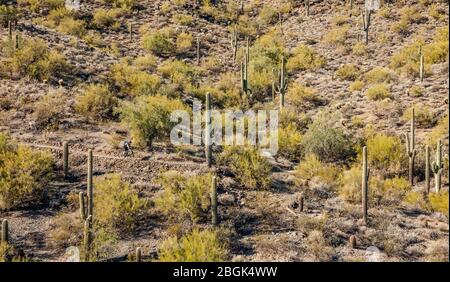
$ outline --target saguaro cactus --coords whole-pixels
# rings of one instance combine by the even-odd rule
[[[7,244],[9,242],[9,238],[8,221],[5,219],[2,220],[1,229],[1,238],[0,242],[3,244]]]
[[[300,212],[303,212],[304,210],[304,195],[302,194],[301,193],[298,199],[299,205],[299,207],[298,208]]]
[[[421,84],[424,80],[424,59],[423,48],[421,44],[419,47],[419,77]]]
[[[231,37],[231,45],[233,57],[232,58],[234,63],[236,62],[238,47],[238,33],[236,25],[235,25],[232,32]]]
[[[310,2],[311,1],[307,0],[305,2],[306,11],[306,15],[309,16],[310,16]]]
[[[349,245],[351,249],[355,249],[356,247],[356,237],[355,235],[351,235],[349,239]]]
[[[64,142],[63,143],[63,169],[64,177],[66,177],[67,179],[69,172],[69,149],[68,142],[66,141]]]
[[[350,0],[350,14],[349,12],[350,18],[352,16],[353,12],[354,0]]]
[[[137,247],[136,250],[136,259],[135,257],[136,262],[142,262],[142,252],[140,247]]]
[[[130,22],[129,25],[129,33],[130,41],[133,41],[133,23]]]
[[[93,151],[90,149],[88,152],[88,162],[87,167],[88,165],[87,172],[87,189],[88,205],[87,214],[88,216],[93,215]]]
[[[80,192],[79,195],[79,199],[80,213],[80,217],[82,220],[86,220],[87,216],[86,209],[86,197],[84,192]]]
[[[200,65],[200,58],[201,60],[200,56],[201,58],[200,51],[200,40],[198,36],[196,39],[196,44],[197,48],[196,51],[197,61],[197,65]]]
[[[432,164],[432,169],[434,174],[435,182],[435,192],[438,193],[440,192],[441,184],[441,174],[443,169],[442,156],[442,147],[441,140],[437,140],[436,155],[435,160]]]
[[[430,148],[427,144],[426,148],[425,159],[426,157],[425,168],[425,172],[426,190],[428,194],[430,191],[430,155]]]
[[[8,39],[11,40],[12,40],[12,25],[11,21],[8,21]]]
[[[364,224],[365,222],[367,225],[368,219],[368,184],[369,174],[368,170],[367,153],[367,146],[363,147],[363,151],[362,158],[363,156],[362,163],[362,208]]]
[[[248,68],[248,65],[247,56],[244,56],[244,59],[242,63],[241,64],[241,88],[243,93],[246,94],[251,93],[251,91],[249,87]]]
[[[218,213],[217,200],[217,180],[216,176],[213,176],[212,178],[211,201],[212,219],[212,225],[215,226],[216,226],[218,222],[218,218],[217,211]]]
[[[89,261],[90,259],[91,248],[92,240],[92,235],[91,231],[92,223],[92,215],[89,215],[85,221],[84,228],[84,241],[85,261]]]
[[[212,150],[211,129],[211,94],[207,92],[206,97],[206,101],[205,122],[205,153],[207,166],[210,167],[212,166]]]
[[[281,61],[280,72],[280,79],[279,83],[278,92],[280,96],[280,109],[283,109],[285,105],[285,96],[287,89],[287,80],[285,72],[285,59],[283,54]]]
[[[371,23],[371,10],[365,9],[364,8],[364,12],[362,14],[363,25],[363,29],[365,33],[365,36],[366,46],[369,42],[369,30]]]
[[[15,35],[15,49],[18,50],[20,46],[20,40],[19,35],[17,32]]]
[[[406,150],[409,158],[409,180],[411,185],[414,185],[414,163],[416,154],[415,143],[415,111],[413,107],[411,110],[411,115],[410,134],[405,133],[406,146]]]

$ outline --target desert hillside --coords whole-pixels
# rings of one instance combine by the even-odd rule
[[[134,261],[190,261],[448,261],[449,239],[449,130],[448,126],[449,56],[449,2],[441,0],[386,0],[369,8],[363,1],[277,0],[74,0],[0,0],[0,213],[1,226],[0,261],[65,261],[79,258],[84,261]],[[212,145],[210,160],[203,145],[172,145],[168,137],[176,123],[170,120],[170,113],[178,109],[192,112],[193,103],[198,100],[216,110],[278,110],[278,153],[271,157],[261,155],[258,147]]]

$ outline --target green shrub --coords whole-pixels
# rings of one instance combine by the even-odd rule
[[[365,74],[364,77],[365,82],[369,84],[390,83],[395,79],[389,70],[381,67],[376,67]]]
[[[193,66],[185,62],[178,60],[166,60],[158,67],[158,71],[161,73],[164,78],[170,79],[170,82],[174,84],[179,86],[186,87],[190,85],[195,83],[199,75],[198,70]]]
[[[178,53],[184,53],[188,51],[192,48],[193,42],[193,36],[190,34],[185,32],[181,32],[183,33],[178,34],[176,41],[176,49]]]
[[[304,86],[298,83],[295,83],[289,87],[286,96],[287,101],[293,105],[298,108],[301,108],[308,104],[310,104],[314,105],[322,103],[322,99],[317,95],[317,91],[314,89],[307,87]]]
[[[162,242],[158,252],[159,260],[163,262],[218,262],[223,261],[227,258],[228,252],[227,248],[221,241],[217,231],[207,230],[201,231],[198,229],[194,229],[190,234],[186,235],[179,239],[175,237],[169,238]]]
[[[338,179],[339,173],[339,169],[336,165],[330,164],[322,163],[316,155],[310,154],[305,157],[295,169],[294,173],[295,177],[295,183],[299,186],[301,186],[312,180],[315,180],[328,186],[329,187],[333,187]]]
[[[161,56],[166,56],[170,55],[174,52],[175,48],[175,44],[173,40],[173,31],[168,29],[164,29],[160,30],[156,30],[149,32],[142,37],[142,47],[146,50],[156,55]]]
[[[4,134],[0,133],[0,209],[8,209],[13,208],[23,203],[37,201],[46,189],[46,185],[53,175],[53,158],[50,154],[31,150],[29,147],[13,144],[9,138]]]
[[[51,129],[55,129],[59,126],[60,122],[63,117],[67,99],[65,95],[58,91],[52,91],[41,98],[34,106],[34,111],[33,116],[37,127],[41,129],[44,128]]]
[[[352,203],[356,203],[361,201],[361,196],[362,174],[362,169],[358,166],[352,166],[350,169],[343,172],[339,179],[340,185],[338,189],[340,196],[347,201]]]
[[[66,1],[62,0],[18,0],[19,4],[25,4],[30,6],[31,10],[35,12],[41,9],[53,10],[54,9],[64,7]]]
[[[115,85],[120,89],[120,92],[130,96],[155,95],[161,87],[161,80],[158,76],[139,70],[140,66],[136,67],[137,66],[132,65],[126,60],[122,60],[121,62],[112,66],[110,76]]]
[[[73,18],[74,14],[73,11],[63,7],[55,9],[54,9],[50,11],[47,17],[47,23],[50,27],[54,28],[60,25],[61,21],[62,21],[67,18]]]
[[[405,197],[411,189],[411,187],[408,180],[403,178],[395,177],[390,179],[386,179],[381,187],[378,191],[376,185],[373,194],[374,199],[377,203],[381,203],[387,205],[398,205]]]
[[[344,133],[343,129],[335,125],[337,121],[336,116],[326,113],[320,113],[314,120],[304,135],[302,141],[302,145],[304,148],[305,154],[315,154],[321,161],[328,162],[341,162],[346,160],[354,155],[354,150],[350,138]]]
[[[277,12],[274,8],[269,5],[264,5],[259,12],[258,16],[257,21],[259,24],[265,26],[270,25],[276,23],[279,17]]]
[[[326,63],[326,59],[322,56],[318,55],[316,51],[310,47],[306,45],[300,45],[295,48],[292,55],[287,62],[286,67],[289,72],[293,72],[301,70],[315,70],[321,67]]]
[[[341,66],[336,72],[336,76],[342,80],[354,81],[359,75],[359,70],[357,66],[353,64],[348,64]]]
[[[113,116],[113,111],[117,104],[117,100],[114,96],[109,90],[107,86],[103,85],[90,84],[86,89],[83,94],[77,96],[76,100],[75,109],[82,115],[95,120],[102,120],[107,119]]]
[[[135,7],[137,0],[103,0],[103,2],[109,3],[113,5],[115,7],[117,7],[125,9],[132,9]]]
[[[151,147],[154,140],[159,139],[168,138],[171,130],[177,123],[170,121],[170,116],[173,111],[178,110],[187,110],[183,103],[181,101],[167,98],[163,96],[158,95],[156,96],[143,96],[137,97],[131,102],[124,102],[122,106],[118,109],[122,122],[130,129],[133,139],[138,146],[147,146]]]
[[[194,20],[194,19],[191,15],[183,14],[175,14],[172,18],[172,19],[174,22],[174,23],[185,26],[191,26]]]
[[[155,69],[158,63],[158,61],[157,57],[150,54],[146,54],[146,55],[138,57],[134,60],[133,64],[138,70],[142,71],[147,70],[147,71],[151,71]]]
[[[429,200],[431,208],[431,210],[436,212],[440,212],[448,216],[449,214],[449,193],[447,192],[442,192],[438,193],[430,193],[429,196]]]
[[[329,44],[333,46],[344,45],[348,36],[348,33],[350,29],[350,26],[346,24],[347,25],[337,26],[339,27],[334,27],[326,34],[325,35],[323,39],[325,43]]]
[[[365,84],[365,83],[359,80],[354,81],[349,87],[349,90],[352,91],[360,91],[364,88]]]
[[[383,83],[379,83],[381,84],[376,84],[371,87],[367,89],[366,94],[367,97],[372,100],[382,100],[390,97],[391,95],[390,89],[387,84]]]
[[[116,19],[117,15],[115,10],[108,10],[100,8],[101,9],[96,9],[93,16],[93,23],[96,28],[100,29],[110,27],[116,24]]]
[[[123,232],[135,230],[138,216],[143,213],[146,206],[146,201],[139,198],[138,194],[131,189],[130,184],[122,180],[119,174],[111,174],[100,178],[96,178],[94,182],[94,209],[95,219],[100,226],[113,230],[117,230]]]
[[[155,201],[156,206],[166,214],[173,218],[179,219],[185,216],[189,216],[192,221],[196,222],[206,217],[210,207],[210,198],[212,179],[212,174],[206,174],[192,177],[188,177],[176,171],[170,171],[161,175],[158,181],[164,190],[162,194]]]
[[[436,124],[436,120],[435,116],[432,112],[432,111],[429,107],[425,106],[416,107],[413,106],[404,110],[402,118],[405,122],[409,122],[411,118],[412,108],[414,107],[415,111],[415,125],[421,128],[428,128],[432,127]]]
[[[382,134],[378,134],[367,139],[367,148],[369,165],[372,170],[376,170],[386,172],[398,172],[402,170],[402,166],[405,162],[405,149],[400,138],[395,136],[389,136]]]
[[[286,127],[279,128],[278,135],[278,155],[291,160],[297,160],[301,157],[302,153],[302,149],[301,142],[302,137],[301,133],[297,131],[295,124],[290,124]]]
[[[261,156],[259,150],[253,147],[237,146],[230,146],[225,148],[219,158],[219,164],[228,167],[235,176],[238,182],[247,189],[258,189],[263,190],[271,187],[271,165],[265,158]]]
[[[58,27],[58,30],[63,33],[81,38],[86,34],[86,25],[84,21],[83,20],[79,20],[67,17],[62,20],[61,21]]]
[[[23,39],[17,50],[12,49],[7,51],[6,54],[5,68],[10,70],[13,73],[19,76],[25,76],[27,75],[34,79],[41,80],[48,80],[54,78],[61,78],[70,72],[71,67],[68,63],[63,55],[55,51],[49,49],[47,45],[41,39]]]
[[[429,134],[427,140],[427,144],[431,146],[435,146],[438,140],[443,138],[444,136],[448,135],[449,129],[449,118],[448,114],[441,119],[440,119],[437,125],[432,130]]]
[[[352,54],[356,55],[357,56],[361,56],[367,53],[367,45],[365,43],[361,42],[358,42],[354,44],[352,48]]]

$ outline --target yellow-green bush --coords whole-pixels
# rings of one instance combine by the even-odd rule
[[[158,91],[161,85],[161,79],[157,76],[138,69],[142,66],[137,66],[131,65],[127,60],[122,60],[121,62],[112,66],[110,76],[114,83],[120,90],[121,93],[131,96],[151,95],[155,95]]]
[[[351,85],[350,83],[349,90],[352,91],[360,91],[364,88],[365,84],[365,83],[359,80],[354,81]]]
[[[184,53],[188,51],[192,48],[193,42],[193,38],[192,34],[184,32],[181,33],[177,35],[176,44],[176,49],[178,53]]]
[[[63,33],[81,38],[82,37],[86,34],[86,24],[83,20],[79,20],[68,17],[67,17],[62,20],[61,21],[58,27],[58,30]]]
[[[429,199],[431,210],[436,212],[440,212],[448,216],[449,214],[449,193],[447,192],[441,192],[439,193],[430,193],[429,195]]]
[[[326,34],[325,34],[323,39],[325,43],[329,44],[333,46],[343,45],[345,42],[347,38],[350,27],[349,25],[345,24],[345,25],[334,27]]]
[[[180,100],[171,99],[163,96],[158,95],[156,96],[141,96],[137,97],[131,102],[124,102],[118,109],[122,123],[130,129],[132,137],[136,144],[140,146],[147,146],[151,147],[154,140],[159,139],[161,140],[169,137],[171,130],[176,123],[172,122],[170,118],[171,113],[176,110],[188,110]]]
[[[377,204],[394,205],[398,205],[405,197],[411,189],[411,187],[407,179],[398,177],[393,178],[382,181],[382,185],[373,185],[373,182],[369,182],[375,187],[369,187],[374,191],[371,192],[373,199]]]
[[[342,80],[354,81],[359,75],[359,70],[357,66],[353,64],[346,64],[342,66],[335,72],[336,76]]]
[[[389,87],[388,85],[384,83],[379,83],[381,84],[376,84],[371,87],[367,89],[366,94],[367,97],[372,100],[382,100],[390,97],[391,96],[391,92]]]
[[[445,136],[449,134],[449,119],[448,114],[441,119],[439,121],[437,126],[435,126],[429,134],[427,140],[427,144],[433,146],[435,146],[437,141]]]
[[[9,138],[4,134],[0,133],[0,209],[8,209],[13,208],[23,203],[39,200],[48,182],[52,178],[53,172],[53,157],[48,153],[34,151],[25,146],[13,144]]]
[[[189,26],[193,24],[194,19],[191,15],[183,14],[176,14],[172,17],[172,21],[173,19],[174,23],[176,23],[180,25]]]
[[[18,19],[18,12],[16,8],[14,6],[10,5],[0,5],[0,24],[1,26],[6,27],[8,26],[8,22],[13,22]]]
[[[114,96],[109,90],[107,86],[103,85],[91,84],[86,89],[83,94],[77,96],[76,101],[75,108],[80,114],[92,119],[97,120],[101,120],[109,118],[113,116],[113,111],[117,104],[117,100]]]
[[[295,183],[299,186],[301,186],[308,182],[312,180],[316,180],[330,187],[334,186],[338,178],[339,174],[339,168],[333,164],[329,164],[321,162],[318,157],[312,154],[308,154],[305,158],[295,169],[294,176],[295,174]]]
[[[167,56],[173,53],[175,49],[175,44],[173,38],[173,30],[169,29],[164,29],[158,30],[151,31],[146,34],[142,37],[142,47],[146,50],[156,55],[163,56]]]
[[[175,171],[170,171],[161,175],[157,182],[163,187],[164,191],[155,201],[156,206],[167,215],[173,218],[180,219],[181,217],[188,216],[194,223],[206,217],[210,206],[210,197],[212,181],[212,175],[208,173],[204,175],[189,177]]]
[[[383,172],[400,172],[402,169],[402,165],[405,164],[405,149],[400,138],[396,136],[389,136],[382,134],[378,134],[374,136],[367,139],[367,150],[369,165],[373,171],[375,170]]]
[[[4,63],[4,68],[19,76],[25,76],[27,75],[34,79],[41,80],[48,80],[54,78],[60,78],[69,73],[71,68],[63,55],[54,50],[50,50],[46,44],[40,39],[23,39],[17,50],[10,46],[5,50],[6,60]]]
[[[162,74],[163,77],[169,79],[171,83],[184,87],[187,87],[195,83],[199,75],[198,69],[188,63],[178,60],[166,60],[158,67],[158,71]]]
[[[65,1],[63,0],[19,0],[18,3],[22,5],[29,5],[32,11],[39,11],[37,10],[42,9],[53,10],[54,9],[63,7],[65,5]]]
[[[286,67],[289,72],[292,72],[302,70],[313,70],[317,69],[321,67],[326,63],[326,59],[318,54],[315,50],[308,46],[303,44],[298,46],[294,49],[292,56],[287,62]]]
[[[219,157],[219,164],[228,167],[235,176],[238,182],[247,189],[256,189],[263,190],[271,187],[271,165],[265,158],[261,156],[260,151],[253,147],[248,146],[230,146],[225,148],[221,155]]]
[[[56,129],[59,125],[62,118],[64,114],[64,110],[66,103],[67,99],[65,95],[58,91],[52,91],[42,97],[34,106],[34,111],[33,116],[35,121],[38,128]]]
[[[370,84],[389,83],[391,82],[395,79],[389,70],[382,67],[375,67],[364,75],[364,79],[366,83]]]
[[[146,55],[138,57],[134,60],[133,64],[138,70],[143,71],[145,70],[150,71],[154,70],[156,68],[158,61],[157,57],[153,55],[150,54],[146,54]]]
[[[351,140],[345,133],[342,128],[336,125],[338,117],[329,113],[323,112],[316,117],[302,138],[302,144],[305,154],[315,154],[321,161],[328,162],[343,162],[354,155],[354,149]]]
[[[134,230],[139,215],[145,211],[146,201],[140,198],[137,193],[131,189],[130,184],[122,180],[119,174],[112,174],[102,177],[94,179],[94,207],[95,221],[102,227],[123,232],[128,232]]]
[[[339,181],[340,185],[338,189],[340,196],[347,201],[354,203],[361,201],[361,196],[362,174],[362,169],[358,166],[353,166],[348,170],[344,171],[340,177],[339,176]]]
[[[421,128],[429,128],[435,125],[436,121],[436,119],[430,108],[426,106],[422,106],[418,107],[417,106],[413,106],[404,110],[402,118],[405,122],[409,122],[411,118],[412,108],[416,109],[415,110],[415,125]]]
[[[117,25],[117,19],[116,21],[117,14],[117,10],[108,10],[100,8],[101,9],[97,9],[94,11],[93,20],[93,25],[97,28],[99,29],[111,27]]]
[[[290,124],[286,127],[279,128],[278,135],[278,155],[286,158],[290,160],[297,160],[301,157],[302,153],[302,149],[301,142],[302,137],[301,133],[297,131],[295,124]]]
[[[218,262],[226,260],[228,253],[227,247],[225,245],[220,239],[218,232],[219,231],[207,230],[200,231],[199,229],[194,229],[191,233],[184,236],[179,239],[175,237],[169,238],[162,242],[158,252],[159,260],[163,262]]]
[[[294,105],[294,106],[299,108],[303,107],[308,104],[319,104],[323,101],[318,96],[316,90],[308,87],[306,87],[298,83],[295,83],[289,87],[286,95],[286,99],[288,103]]]
[[[365,43],[361,42],[358,42],[354,44],[352,48],[352,53],[357,56],[361,56],[367,53],[367,45]]]

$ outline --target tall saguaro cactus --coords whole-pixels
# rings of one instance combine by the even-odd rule
[[[217,180],[216,176],[214,176],[212,177],[211,196],[211,201],[212,219],[212,225],[215,226],[217,225],[218,221],[218,216],[217,189]]]
[[[437,140],[436,155],[435,160],[432,164],[432,169],[434,174],[435,182],[435,192],[438,193],[440,192],[441,184],[441,174],[443,169],[442,156],[442,147],[441,140]]]
[[[425,168],[425,172],[426,190],[428,194],[430,191],[430,168],[431,170],[430,163],[430,148],[427,144],[426,149],[425,157],[426,159]]]
[[[306,15],[309,16],[310,16],[310,1],[308,0],[305,1],[306,11]]]
[[[142,251],[140,247],[137,247],[136,250],[136,256],[135,261],[138,262],[142,262]]]
[[[421,83],[424,81],[424,63],[424,59],[423,48],[421,44],[419,47],[419,79]]]
[[[89,215],[85,221],[84,228],[84,239],[83,244],[84,242],[85,261],[89,261],[90,259],[91,250],[92,240],[92,235],[91,231],[92,223],[92,215]]]
[[[210,167],[212,166],[212,150],[211,129],[211,99],[211,94],[207,92],[206,97],[206,101],[205,122],[205,153],[207,166]]]
[[[12,25],[11,21],[8,21],[8,38],[11,42],[12,38]]]
[[[2,220],[1,229],[1,233],[0,242],[3,244],[7,244],[9,242],[9,238],[8,221],[5,219]]]
[[[350,18],[353,14],[353,12],[354,0],[350,0],[350,14],[349,12]]]
[[[197,65],[200,65],[201,54],[200,51],[200,40],[198,36],[196,39],[196,44],[197,48],[196,51],[197,61]]]
[[[69,149],[68,142],[66,141],[64,142],[63,143],[63,169],[64,177],[66,177],[67,179],[69,172]]]
[[[411,110],[411,118],[410,131],[409,136],[406,132],[405,135],[406,145],[406,149],[409,159],[409,180],[411,185],[414,185],[414,163],[416,154],[415,143],[415,110],[413,107]]]
[[[280,72],[280,79],[279,83],[278,92],[280,96],[280,109],[283,109],[285,105],[285,96],[287,89],[287,80],[285,72],[285,58],[283,54],[281,61]]]
[[[91,149],[88,151],[87,178],[87,190],[88,204],[87,215],[92,217],[93,213],[93,152]]]
[[[242,63],[241,64],[241,88],[243,93],[247,95],[247,94],[251,92],[250,88],[249,87],[248,68],[248,65],[247,56],[244,56],[244,59]]]
[[[130,41],[133,41],[133,23],[130,22],[129,25],[129,35]]]
[[[231,45],[233,57],[232,58],[234,63],[236,62],[238,47],[238,33],[236,25],[235,25],[232,32],[231,37]]]
[[[84,192],[80,192],[79,195],[79,199],[80,213],[80,217],[82,220],[86,220],[87,216],[86,209],[86,197]]]
[[[363,151],[362,158],[363,156],[362,163],[362,205],[363,219],[365,224],[367,224],[368,220],[368,185],[369,173],[368,169],[367,150],[367,146],[363,147]]]
[[[371,10],[367,9],[364,9],[364,12],[362,13],[363,29],[365,33],[365,40],[367,46],[369,42],[369,31],[371,23]]]

